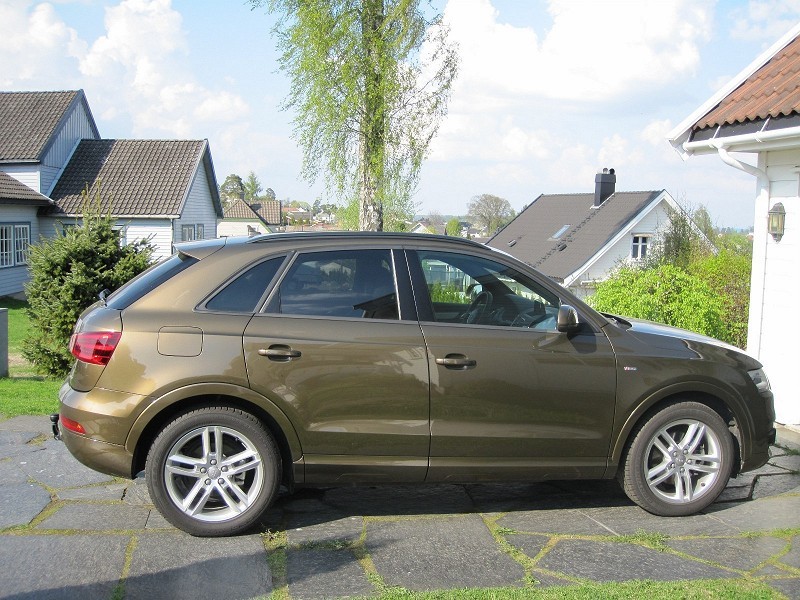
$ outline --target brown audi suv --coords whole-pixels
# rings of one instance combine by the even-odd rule
[[[596,312],[553,281],[507,255],[463,239],[424,235],[355,233],[306,233],[196,242],[178,246],[176,253],[86,310],[77,323],[70,344],[76,363],[61,390],[57,427],[72,454],[97,471],[130,478],[144,470],[152,500],[169,522],[193,535],[232,535],[256,525],[282,485],[472,482],[618,478],[628,496],[648,512],[667,516],[690,515],[711,504],[734,475],[764,465],[774,438],[772,394],[761,364],[737,349],[691,332]]]

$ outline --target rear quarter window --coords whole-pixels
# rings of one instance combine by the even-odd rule
[[[208,301],[205,306],[206,310],[231,312],[255,312],[259,303],[267,288],[278,271],[285,257],[281,256],[260,263],[248,269],[234,279]]]

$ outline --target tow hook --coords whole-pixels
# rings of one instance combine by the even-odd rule
[[[58,440],[62,440],[62,436],[59,427],[59,414],[55,413],[50,415],[50,420],[51,422],[54,439]]]

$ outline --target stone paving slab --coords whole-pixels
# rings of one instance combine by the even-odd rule
[[[435,514],[452,514],[472,511],[473,503],[463,487],[455,485],[435,485],[401,486],[365,486],[333,488],[325,492],[323,500],[326,505],[351,515],[372,516]]]
[[[584,514],[580,510],[571,509],[563,510],[552,509],[548,510],[519,511],[513,512],[497,521],[498,525],[518,532],[533,533],[556,533],[568,535],[613,535],[613,532],[597,521]]]
[[[363,528],[363,518],[354,516],[341,516],[341,514],[327,512],[314,514],[314,518],[310,520],[308,515],[292,515],[288,518],[286,528],[287,540],[290,545],[296,545],[312,543],[321,544],[328,544],[338,542],[350,543],[358,541],[362,534]]]
[[[558,542],[554,548],[539,561],[538,566],[573,577],[603,582],[649,579],[661,581],[702,579],[709,578],[728,578],[736,575],[732,572],[649,548],[631,544],[566,539]]]
[[[38,485],[27,483],[12,483],[0,485],[0,529],[15,526],[26,525],[42,511],[51,501],[50,494]]]
[[[77,487],[86,485],[114,481],[113,477],[94,471],[83,465],[70,454],[63,442],[55,440],[48,440],[26,455],[19,457],[19,465],[32,479],[53,488]]]
[[[87,501],[121,501],[126,494],[128,488],[128,484],[119,483],[108,485],[97,485],[85,487],[63,489],[58,491],[56,495],[60,500]]]
[[[739,533],[739,529],[708,515],[700,514],[678,518],[662,517],[653,515],[634,505],[626,506],[590,508],[580,512],[601,524],[609,531],[617,535],[633,535],[642,530],[649,533],[659,533],[670,536],[701,535],[729,535]]]
[[[375,595],[375,589],[366,577],[364,570],[349,550],[335,550],[309,548],[305,549],[290,549],[287,554],[287,574],[289,593],[293,600],[327,599],[341,597]]]
[[[795,599],[800,598],[800,578],[792,578],[790,579],[780,579],[768,580],[766,583],[783,594],[790,599]]]
[[[267,556],[261,537],[256,535],[227,538],[196,538],[180,533],[139,536],[132,557],[130,570],[125,587],[125,600],[151,600],[155,598],[169,598],[173,600],[194,600],[198,598],[235,599],[269,595],[272,590],[272,578],[267,561]]]
[[[800,498],[796,496],[777,496],[752,502],[721,504],[713,504],[705,511],[710,515],[738,531],[752,531],[791,528],[800,527]]]
[[[800,570],[800,536],[794,536],[792,539],[792,547],[788,553],[780,558],[780,562]]]
[[[13,598],[17,600],[67,600],[77,598],[83,600],[110,599],[121,577],[129,537],[116,535],[95,536],[79,535],[32,536],[3,536],[0,548],[0,598]]]
[[[28,475],[22,469],[16,459],[5,459],[0,461],[0,480],[4,484],[21,483],[25,483],[29,481]]]
[[[150,510],[144,508],[128,506],[121,504],[67,504],[39,524],[36,529],[53,530],[112,531],[120,531],[140,529],[144,530]]]
[[[524,576],[522,567],[501,551],[480,517],[476,515],[467,515],[462,517],[448,518],[436,518],[369,523],[366,546],[378,572],[389,586],[398,586],[417,591],[470,587],[495,587],[520,585]]]
[[[796,474],[776,474],[774,475],[764,476],[760,477],[756,480],[753,492],[753,499],[763,498],[776,495],[790,492],[797,488],[800,483],[800,475]]]
[[[785,540],[769,537],[759,537],[757,538],[741,538],[721,539],[717,538],[684,540],[669,540],[665,543],[673,549],[686,554],[725,566],[745,571],[755,570],[761,563],[783,551],[788,544]]]

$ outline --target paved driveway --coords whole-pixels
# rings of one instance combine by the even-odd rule
[[[376,595],[383,586],[400,586],[413,590],[534,585],[560,586],[599,581],[741,578],[762,580],[790,598],[800,598],[800,453],[787,441],[775,448],[769,464],[759,471],[733,480],[719,501],[699,516],[670,519],[652,516],[631,503],[614,482],[560,482],[518,485],[456,485],[313,488],[279,498],[259,533],[228,539],[195,539],[169,526],[152,506],[143,481],[114,480],[83,467],[70,456],[63,444],[51,439],[47,417],[18,417],[0,424],[0,598],[219,598],[244,598],[267,595],[285,585],[291,599]]]

